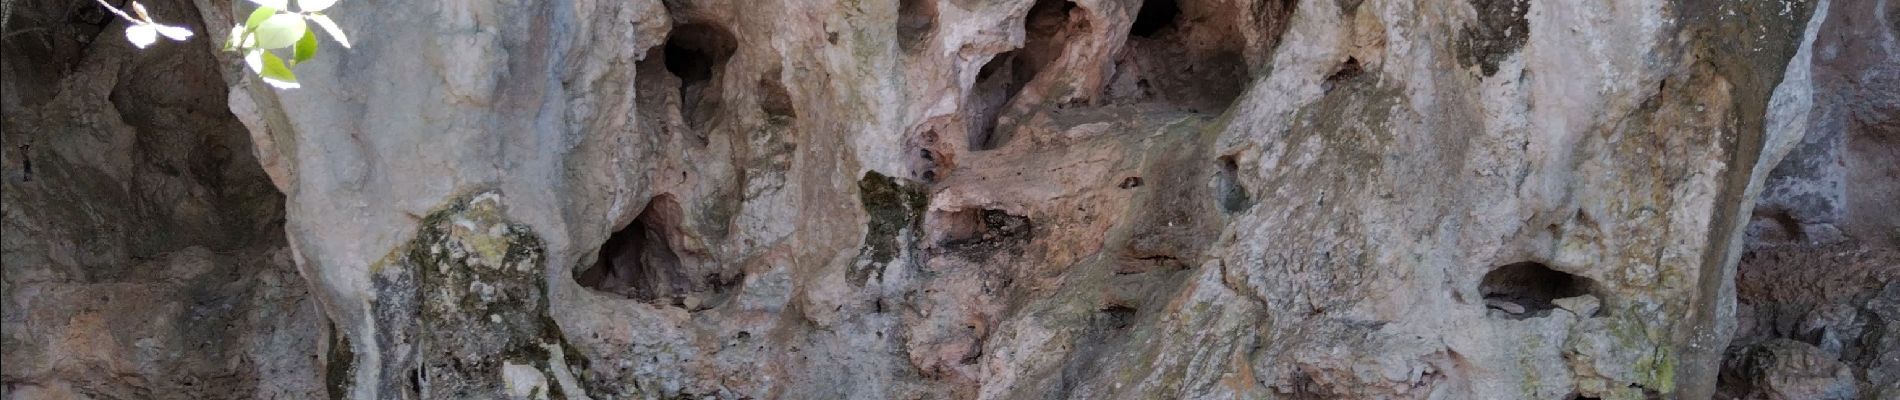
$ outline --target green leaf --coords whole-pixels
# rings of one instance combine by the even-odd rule
[[[299,86],[294,75],[284,61],[272,53],[265,51],[261,53],[262,68],[259,72],[259,76],[272,86],[282,89],[293,89]]]
[[[269,7],[260,7],[252,12],[247,18],[243,26],[247,30],[254,30],[267,19],[277,13],[277,10]]]
[[[310,20],[326,31],[335,40],[345,48],[350,48],[351,45],[347,37],[341,29],[329,18],[323,14],[313,14],[306,15]]]
[[[306,13],[321,11],[330,7],[335,4],[337,0],[298,0],[299,11]]]
[[[257,47],[264,49],[275,49],[287,47],[293,45],[305,35],[307,28],[302,17],[296,14],[278,14],[270,17],[256,27],[257,41]]]
[[[318,42],[314,31],[306,30],[304,36],[299,40],[295,46],[291,64],[294,65],[309,60],[317,53],[318,47]]]

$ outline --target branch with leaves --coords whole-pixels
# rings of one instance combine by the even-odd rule
[[[156,42],[158,36],[163,36],[176,41],[185,41],[194,34],[188,28],[161,24],[153,21],[144,6],[134,0],[129,5],[137,16],[136,18],[103,0],[95,0],[102,6],[109,11],[127,21],[131,25],[126,28],[127,39],[137,47],[143,49]]]
[[[308,29],[306,22],[314,23],[345,48],[351,47],[347,37],[334,21],[321,12],[333,5],[337,0],[296,0],[300,11],[294,12],[288,10],[288,0],[250,0],[259,5],[242,24],[233,27],[224,48],[228,51],[241,52],[248,67],[267,83],[278,88],[288,89],[300,87],[290,67],[314,57],[318,49],[318,42],[313,30]],[[290,52],[288,60],[277,53],[286,49]]]
[[[300,87],[290,67],[314,57],[318,49],[318,42],[314,32],[307,27],[306,21],[316,24],[342,46],[350,48],[348,38],[335,22],[322,12],[335,4],[337,0],[297,0],[300,11],[288,11],[288,0],[250,0],[258,5],[243,23],[233,27],[224,46],[225,51],[241,52],[248,67],[268,84],[278,88],[291,89]],[[130,23],[126,30],[127,39],[137,47],[143,49],[155,43],[160,35],[175,41],[188,40],[194,33],[185,27],[161,24],[152,20],[144,6],[134,0],[129,5],[136,17],[102,0],[95,0],[103,7]],[[276,52],[289,49],[290,57],[288,62]]]

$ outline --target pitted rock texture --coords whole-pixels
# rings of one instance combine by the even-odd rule
[[[551,2],[343,2],[332,9],[356,44],[297,66],[303,89],[274,91],[236,67],[225,68],[219,112],[248,129],[247,175],[282,192],[282,242],[320,311],[282,352],[307,352],[296,397],[383,398],[963,398],[1610,399],[1881,395],[1895,368],[1881,360],[1887,286],[1824,302],[1751,295],[1777,279],[1743,268],[1745,244],[1813,236],[1806,227],[1834,224],[1841,239],[1880,251],[1885,213],[1867,210],[1854,187],[1891,187],[1875,156],[1830,148],[1877,134],[1818,134],[1843,110],[1877,133],[1891,114],[1842,94],[1838,71],[1889,66],[1847,44],[1893,37],[1884,1],[1169,0],[619,1],[572,0]],[[59,210],[58,202],[8,193],[8,226],[86,226],[11,210]],[[196,5],[203,27],[231,27],[233,10],[215,1]],[[8,347],[71,349],[40,334],[17,336],[10,304]],[[85,374],[17,373],[9,364],[6,381],[45,387]],[[1869,277],[1887,276],[1877,262],[1842,258]],[[1827,317],[1789,331],[1787,312]],[[191,63],[237,65],[228,55],[199,55]],[[276,232],[273,218],[238,219]],[[59,383],[83,391],[100,383]]]
[[[0,60],[4,77],[0,115],[0,256],[1,278],[0,397],[11,399],[83,399],[320,398],[324,313],[296,269],[295,255],[284,235],[284,200],[257,164],[249,134],[228,108],[222,66],[208,46],[161,46],[139,51],[123,40],[124,25],[92,2],[11,1]],[[198,17],[190,2],[148,2],[156,19],[194,22]]]

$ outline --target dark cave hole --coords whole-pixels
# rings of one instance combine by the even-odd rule
[[[1130,36],[1152,38],[1168,27],[1172,26],[1180,11],[1179,5],[1173,0],[1147,0],[1142,3],[1130,30]]]
[[[1023,72],[1025,82],[1055,61],[1062,55],[1071,37],[1080,35],[1089,28],[1087,21],[1072,21],[1071,17],[1076,14],[1077,4],[1067,0],[1038,0],[1031,8],[1025,18],[1025,30],[1026,36],[1021,56],[1015,59],[1015,68]]]
[[[1129,327],[1134,323],[1137,310],[1130,306],[1122,304],[1110,304],[1100,310],[1100,327],[1110,330],[1123,330]]]
[[[1352,57],[1348,57],[1346,61],[1341,64],[1335,72],[1327,77],[1323,83],[1323,90],[1327,92],[1331,92],[1337,84],[1347,81],[1357,77],[1363,73],[1363,68],[1356,58]]]
[[[1251,207],[1254,203],[1245,187],[1239,182],[1237,162],[1233,155],[1219,157],[1218,162],[1218,169],[1216,173],[1217,189],[1217,197],[1221,210],[1230,214],[1244,211]]]
[[[897,26],[897,37],[900,48],[906,51],[914,51],[922,47],[933,32],[938,15],[936,0],[900,0],[899,4]]]
[[[666,70],[681,80],[679,89],[680,95],[681,113],[689,123],[697,127],[711,113],[701,113],[700,110],[709,110],[716,107],[701,107],[702,100],[717,100],[718,96],[704,93],[717,82],[716,78],[736,49],[736,38],[724,28],[706,24],[685,24],[671,32],[662,50],[663,62]]]
[[[1247,62],[1250,53],[1261,53],[1252,46],[1271,47],[1277,43],[1279,15],[1285,7],[1275,0],[1256,1],[1251,8],[1234,9],[1233,5],[1210,0],[1144,0],[1134,12],[1123,51],[1115,56],[1107,85],[1097,104],[1148,104],[1192,113],[1224,109],[1238,97],[1252,75]],[[1247,32],[1272,33],[1267,37],[1250,37]]]
[[[1485,275],[1481,282],[1480,290],[1488,308],[1499,310],[1518,317],[1524,317],[1556,308],[1554,300],[1594,293],[1596,284],[1588,278],[1552,269],[1540,263],[1532,262],[1520,262],[1496,268]]]
[[[423,375],[424,373],[422,369],[418,368],[419,369],[413,369],[407,374],[409,383],[408,389],[410,394],[421,394],[423,391],[425,379]]]
[[[775,69],[774,71],[762,75],[758,82],[758,93],[761,110],[770,118],[777,120],[796,118],[797,114],[792,97],[787,87],[778,79],[779,71]]]
[[[1033,223],[1029,218],[1010,214],[1004,210],[986,209],[966,209],[938,214],[934,222],[945,235],[941,247],[972,259],[981,259],[1002,250],[1021,251],[1023,246],[1034,236]]]
[[[1017,95],[1042,71],[1058,60],[1066,49],[1069,39],[1088,29],[1087,21],[1072,21],[1070,17],[1076,13],[1076,4],[1066,0],[1039,0],[1030,9],[1024,19],[1026,37],[1023,47],[996,55],[980,69],[968,103],[970,133],[968,137],[969,148],[973,151],[991,150],[1000,147],[1009,141],[1014,132],[1007,126],[999,127],[1001,118]]]
[[[669,195],[662,195],[651,200],[646,209],[627,226],[609,236],[598,252],[595,263],[575,277],[577,282],[587,288],[649,302],[682,294],[687,284],[678,255],[667,240],[667,234],[679,215],[677,202]]]
[[[688,24],[678,28],[670,34],[664,48],[665,64],[667,70],[687,83],[703,82],[713,77],[716,68],[722,66],[731,56],[736,48],[736,41],[731,35],[720,28],[704,24]]]
[[[1001,142],[994,137],[999,117],[1005,107],[1027,82],[1028,78],[1014,67],[1018,51],[1010,51],[995,56],[979,70],[977,80],[971,91],[971,97],[967,103],[970,125],[967,145],[972,151],[993,150]]]

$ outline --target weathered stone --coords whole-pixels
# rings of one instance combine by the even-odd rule
[[[575,1],[560,2],[342,2],[330,10],[356,42],[295,66],[304,88],[273,90],[203,41],[183,53],[138,53],[195,68],[187,80],[120,80],[145,62],[124,46],[80,51],[63,41],[43,54],[97,54],[58,91],[26,78],[56,73],[8,64],[7,115],[62,135],[32,135],[31,150],[6,149],[7,384],[22,395],[199,393],[138,383],[154,365],[189,365],[188,376],[298,377],[279,387],[228,386],[235,397],[478,398],[1703,398],[1722,395],[1870,395],[1894,386],[1895,297],[1848,278],[1877,276],[1886,223],[1879,151],[1890,91],[1841,89],[1852,70],[1882,85],[1892,52],[1853,52],[1854,43],[1892,44],[1880,2],[1849,1],[1181,0]],[[109,342],[93,328],[134,319],[126,305],[94,319],[49,288],[153,276],[217,276],[219,257],[295,265],[315,302],[249,307],[246,321],[205,335],[246,337],[245,354],[285,356],[263,368],[146,363],[89,376],[82,367],[124,362],[92,347],[155,355],[183,334]],[[1793,273],[1759,268],[1775,228],[1819,246],[1865,246]],[[235,14],[226,3],[196,2],[204,38],[223,37]],[[190,113],[146,112],[126,99],[194,93]],[[197,152],[176,132],[216,132],[226,150]],[[166,285],[168,293],[229,293],[207,279]],[[24,192],[26,176],[57,177],[57,190]],[[297,290],[271,288],[254,297],[304,300]],[[132,262],[152,255],[172,256],[162,269]],[[253,326],[304,328],[281,334],[241,332]],[[122,241],[88,253],[85,236]],[[120,229],[128,220],[160,221],[159,228]],[[199,114],[221,116],[199,125],[170,123]],[[1784,283],[1808,297],[1765,295]]]

